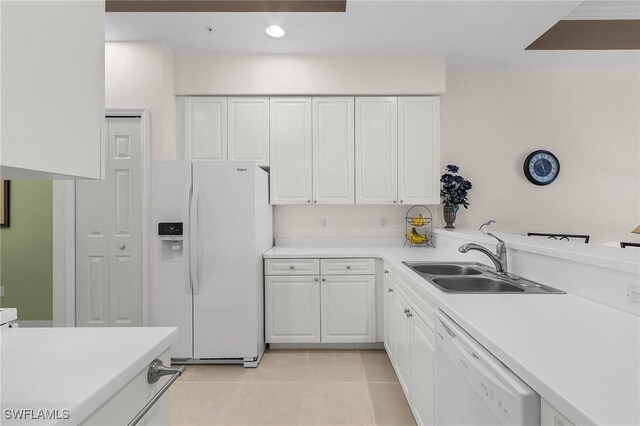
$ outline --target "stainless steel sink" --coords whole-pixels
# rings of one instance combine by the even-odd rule
[[[445,277],[435,278],[432,280],[433,284],[445,292],[462,293],[520,293],[526,291],[522,287],[509,283],[501,279],[492,278],[483,276],[475,277]]]
[[[413,269],[417,272],[432,275],[481,275],[483,272],[479,269],[468,265],[458,264],[419,264],[411,267]]]
[[[490,268],[479,263],[467,262],[403,262],[426,281],[440,290],[449,293],[478,294],[499,294],[503,293],[522,294],[563,294],[565,293],[554,288],[533,282],[510,274],[508,278],[497,274]]]

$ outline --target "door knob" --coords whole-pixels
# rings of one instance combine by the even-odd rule
[[[120,250],[124,250],[126,247],[127,246],[123,243],[120,243],[118,246],[118,247]]]

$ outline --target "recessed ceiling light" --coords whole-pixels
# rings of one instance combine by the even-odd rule
[[[285,30],[281,27],[278,25],[271,25],[266,28],[266,33],[270,36],[275,38],[279,38],[284,36],[285,34]]]

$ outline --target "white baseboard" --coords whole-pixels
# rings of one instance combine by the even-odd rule
[[[52,327],[54,322],[50,321],[38,321],[34,320],[30,321],[31,320],[19,321],[21,320],[17,321],[17,322],[21,328],[26,328],[47,327]]]

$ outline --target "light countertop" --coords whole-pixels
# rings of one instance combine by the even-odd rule
[[[623,425],[640,425],[640,317],[570,294],[448,294],[440,291],[401,263],[418,260],[433,261],[471,260],[462,254],[426,247],[407,248],[399,246],[332,246],[323,244],[318,246],[277,246],[265,253],[264,258],[293,258],[370,257],[383,258],[414,291],[446,313],[545,399],[576,424]]]
[[[177,338],[177,328],[13,328],[2,330],[0,334],[1,356],[1,392],[0,397],[2,409],[28,409],[69,410],[70,416],[69,420],[60,420],[59,424],[77,424],[94,412],[156,357],[168,349]],[[50,423],[38,420],[38,424]]]

